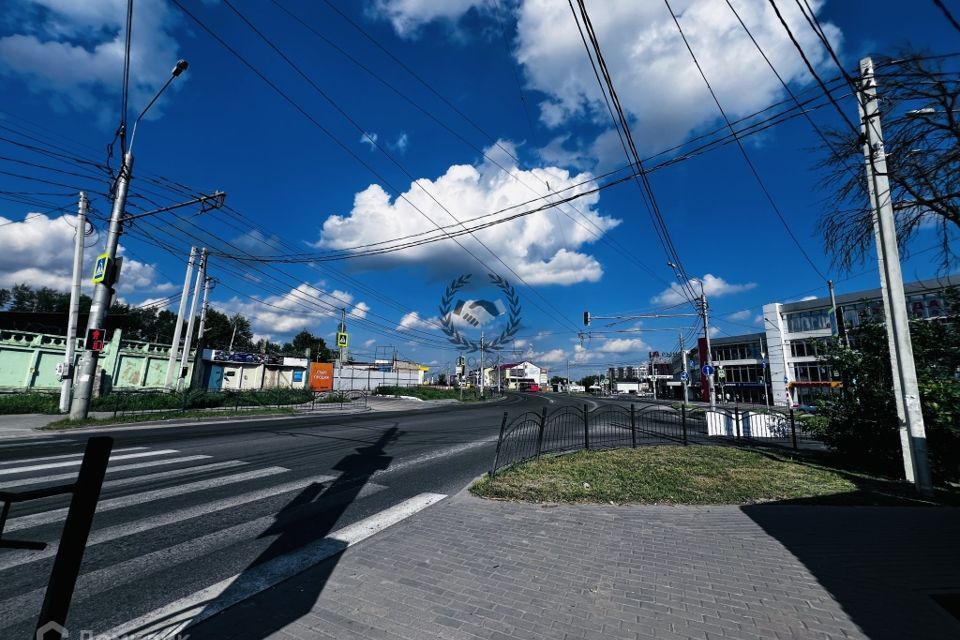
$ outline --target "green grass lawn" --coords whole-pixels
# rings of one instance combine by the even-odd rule
[[[837,504],[921,504],[910,486],[894,479],[877,477],[832,467],[826,459],[767,449],[760,450],[718,446],[662,446],[602,451],[586,451],[527,462],[500,472],[493,480],[486,476],[471,487],[473,493],[481,497],[530,502],[674,504],[747,504],[776,501],[784,501]],[[960,504],[958,492],[939,491],[934,503]]]
[[[203,411],[199,410],[182,412],[183,411],[157,412],[121,415],[116,417],[100,418],[90,418],[82,420],[71,420],[67,418],[50,423],[41,429],[45,430],[63,430],[88,426],[95,426],[118,425],[162,421],[197,420],[202,418],[215,419],[220,419],[228,417],[278,415],[290,415],[294,413],[294,409],[289,407],[256,409],[233,411]]]

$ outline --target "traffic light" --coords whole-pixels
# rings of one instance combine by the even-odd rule
[[[584,326],[589,326],[590,322],[590,315],[589,311],[584,311],[583,314],[583,322]]]

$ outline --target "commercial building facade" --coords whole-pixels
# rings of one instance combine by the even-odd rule
[[[763,313],[766,337],[769,344],[770,364],[773,394],[778,403],[807,404],[839,388],[840,384],[821,360],[825,341],[867,322],[884,320],[884,313],[881,289],[870,289],[836,296],[837,312],[841,319],[840,324],[834,319],[830,297],[825,297],[790,303],[773,303],[763,306]],[[960,286],[960,277],[952,276],[933,280],[916,281],[904,285],[908,314],[911,319],[935,319],[945,317],[948,306],[945,298],[946,288]]]

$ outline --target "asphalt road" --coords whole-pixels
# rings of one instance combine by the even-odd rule
[[[438,406],[413,412],[372,413],[166,428],[114,429],[114,450],[67,624],[74,636],[85,630],[100,633],[283,554],[423,493],[453,495],[490,468],[503,412],[517,413],[570,404],[595,406],[595,401],[560,396],[515,394],[495,403]],[[72,481],[88,434],[66,433],[51,437],[0,441],[0,489],[25,490]],[[56,547],[41,551],[0,549],[0,639],[31,638]],[[3,537],[57,543],[69,498],[62,496],[14,505]]]

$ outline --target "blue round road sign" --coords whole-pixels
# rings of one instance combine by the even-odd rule
[[[688,380],[689,376],[687,372],[686,371],[682,371],[680,375],[681,380],[686,381]]]
[[[715,370],[714,367],[708,364],[709,365],[704,365],[701,369],[701,370],[703,374],[708,376],[713,374]]]

